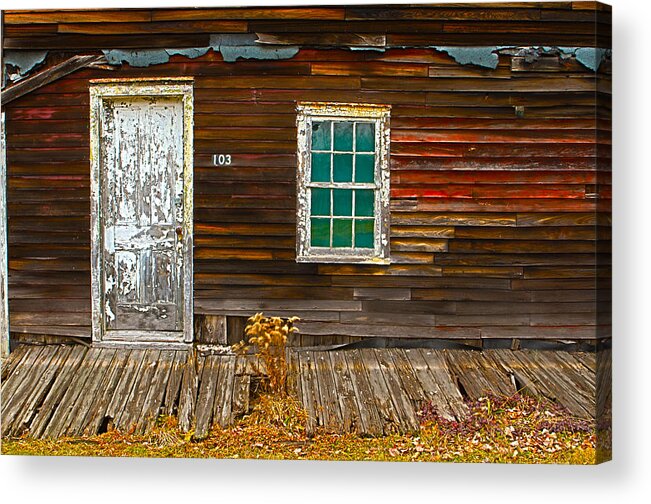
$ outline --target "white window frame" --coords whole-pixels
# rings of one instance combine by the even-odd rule
[[[390,180],[389,157],[390,130],[389,123],[391,106],[366,104],[302,102],[297,104],[297,141],[298,145],[297,158],[298,162],[297,185],[297,232],[296,261],[310,263],[359,263],[390,264],[389,229]],[[374,182],[370,184],[348,183],[311,183],[311,142],[313,121],[342,120],[375,123],[375,159]],[[375,192],[374,221],[374,248],[345,248],[311,247],[311,201],[309,187],[320,187],[349,189],[372,188]]]

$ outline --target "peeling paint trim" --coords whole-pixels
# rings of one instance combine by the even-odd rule
[[[496,52],[507,46],[483,46],[471,47],[431,46],[438,51],[446,53],[458,63],[462,65],[473,65],[493,69],[497,68],[499,58]]]
[[[167,63],[172,55],[182,55],[192,59],[205,55],[211,49],[222,54],[225,62],[234,62],[241,59],[276,60],[292,59],[299,52],[300,46],[276,46],[256,44],[255,34],[235,34],[233,35],[211,35],[210,46],[201,48],[131,50],[102,50],[110,64],[127,63],[132,66],[141,67]],[[588,69],[596,72],[603,61],[610,58],[612,53],[612,49],[588,47],[534,46],[430,46],[427,47],[447,54],[461,65],[472,65],[496,70],[500,54],[518,55],[524,51],[534,59],[544,54],[560,54],[566,57],[575,57],[579,63]],[[353,51],[362,51],[385,52],[390,47],[375,47],[351,46],[346,49]],[[400,46],[395,49],[409,49],[415,46]]]
[[[112,49],[114,50],[104,50],[102,51],[110,65],[120,65],[126,63],[133,67],[147,67],[168,62],[170,56],[165,49],[130,50]]]
[[[278,46],[258,44],[256,34],[212,34],[210,38],[210,45],[206,47],[151,49],[128,50],[118,49],[102,49],[108,64],[117,66],[127,62],[130,66],[143,68],[151,66],[168,63],[172,55],[180,55],[193,60],[208,53],[211,49],[217,53],[221,53],[225,62],[235,62],[239,59],[272,60],[284,60],[293,58],[302,47],[296,46]],[[608,48],[590,47],[553,46],[441,46],[432,45],[427,47],[447,54],[461,65],[470,65],[492,69],[497,69],[500,53],[515,56],[525,54],[533,60],[545,54],[558,54],[564,57],[575,57],[578,62],[586,68],[596,72],[601,64],[612,57],[612,50]],[[4,71],[4,81],[10,78],[14,81],[20,80],[29,74],[33,69],[44,61],[49,51],[7,51],[5,55],[5,71],[8,64],[18,68],[18,73],[11,77]],[[384,52],[392,47],[352,46],[346,48],[353,51]],[[397,46],[396,49],[410,49],[416,46]]]
[[[131,66],[136,67],[146,67],[169,62],[170,56],[179,55],[192,59],[205,55],[212,47],[206,47],[204,48],[182,48],[160,49],[128,50],[115,49],[107,50],[102,50],[109,64],[116,65],[127,63]]]
[[[296,46],[272,45],[262,45],[258,43],[258,36],[253,33],[249,34],[229,34],[211,35],[210,40],[210,47],[216,52],[220,52],[225,62],[234,62],[239,59],[276,60],[291,59],[298,53],[300,48]]]
[[[225,62],[234,62],[240,59],[275,60],[291,59],[297,54],[300,48],[296,46],[270,46],[258,44],[256,34],[210,34],[210,44],[206,47],[180,48],[126,50],[118,49],[106,49],[102,50],[109,63],[115,65],[126,63],[134,67],[146,67],[169,62],[170,57],[174,55],[181,55],[193,59],[203,56],[211,49],[217,53],[221,53]]]
[[[612,53],[612,49],[594,48],[586,48],[582,47],[577,49],[574,54],[578,62],[584,66],[596,72],[603,61],[611,57]]]
[[[44,62],[48,52],[47,50],[37,51],[22,51],[8,50],[3,52],[3,63],[4,63],[2,88],[9,82],[18,82],[28,75],[30,71]],[[17,68],[18,73],[10,74],[7,70],[9,65]]]
[[[186,57],[190,59],[194,59],[198,57],[202,56],[206,54],[210,48],[208,47],[206,48],[185,48],[169,49],[165,49],[165,50],[169,56],[177,55],[181,55]]]
[[[293,58],[299,51],[299,47],[293,46],[274,47],[264,46],[224,46],[219,49],[223,57],[225,62],[234,62],[238,59],[275,60],[283,60]]]
[[[536,46],[478,46],[472,47],[430,46],[435,50],[446,53],[458,63],[464,65],[473,65],[486,68],[496,69],[499,61],[499,54],[519,55],[524,52],[534,60],[544,54],[560,54],[566,57],[574,56],[581,65],[590,70],[596,72],[603,61],[612,57],[612,49],[589,47]]]

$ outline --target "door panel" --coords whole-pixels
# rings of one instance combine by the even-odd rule
[[[111,331],[131,331],[134,336],[147,339],[147,335],[136,336],[144,331],[164,331],[177,334],[170,334],[171,339],[183,339],[183,214],[184,163],[183,158],[183,105],[180,98],[133,97],[127,98],[104,99],[101,111],[100,162],[103,242],[102,261],[104,339],[123,339],[125,335]]]

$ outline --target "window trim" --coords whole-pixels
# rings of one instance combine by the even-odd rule
[[[390,180],[389,155],[390,129],[389,125],[390,109],[389,105],[334,103],[300,102],[297,106],[297,158],[298,162],[297,183],[297,225],[296,261],[310,263],[353,263],[390,264],[389,229]],[[323,184],[333,188],[334,183],[311,183],[311,143],[312,123],[314,119],[334,121],[344,119],[374,122],[376,138],[374,182],[372,187],[376,193],[374,212],[374,247],[366,249],[358,248],[330,248],[312,247],[310,242],[311,220],[311,202],[309,196],[308,186]],[[335,183],[339,188],[362,188],[362,184],[350,183]]]

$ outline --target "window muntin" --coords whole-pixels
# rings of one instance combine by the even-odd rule
[[[307,185],[310,201],[310,247],[343,248],[374,248],[374,229],[376,185],[375,168],[375,123],[368,121],[338,120],[313,120],[311,124],[311,176]]]
[[[388,262],[388,221],[389,187],[388,158],[388,128],[389,108],[385,106],[336,104],[300,104],[298,120],[299,169],[298,184],[297,257],[299,262]]]

